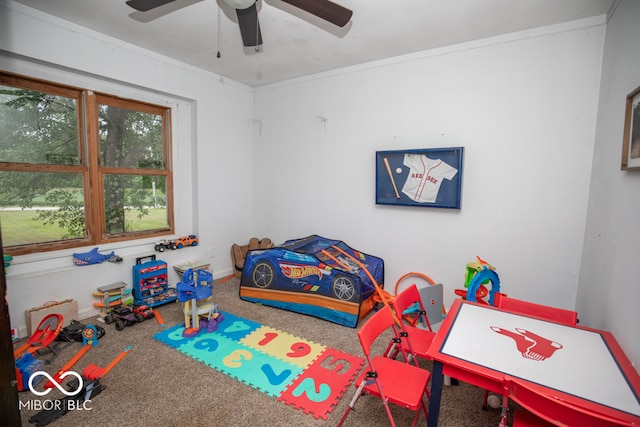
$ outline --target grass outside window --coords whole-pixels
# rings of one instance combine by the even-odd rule
[[[173,209],[170,126],[171,112],[170,108],[93,92],[89,89],[76,88],[0,72],[0,223],[5,254],[15,255],[107,243],[169,234],[173,233]]]

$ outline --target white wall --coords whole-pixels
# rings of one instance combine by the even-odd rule
[[[166,260],[170,265],[187,260],[201,259],[210,261],[217,278],[231,273],[229,249],[233,242],[252,237],[252,185],[251,168],[238,167],[238,159],[251,158],[252,127],[247,123],[251,115],[253,96],[251,88],[196,69],[11,2],[0,4],[0,69],[109,93],[119,96],[170,105],[173,109],[173,160],[175,169],[176,235],[196,233],[200,239],[200,247],[165,252],[157,258]],[[95,266],[77,267],[73,264],[71,254],[82,249],[16,257],[8,270],[8,297],[12,324],[24,336],[25,310],[51,300],[74,298],[78,300],[81,319],[96,312],[92,305],[97,299],[90,294],[99,286],[121,281],[132,284],[132,268],[136,257],[153,254],[153,239],[143,241],[101,246],[101,252],[113,250],[125,260],[119,264],[106,262]],[[209,258],[209,246],[215,249],[216,258]],[[178,280],[177,274],[172,271],[171,284]]]
[[[640,208],[640,171],[620,171],[626,96],[640,85],[640,57],[637,52],[640,39],[640,1],[623,0],[618,6],[607,25],[596,133],[594,157],[585,241],[576,307],[587,325],[612,331],[630,359],[635,362],[636,371],[640,365],[640,341],[639,337],[640,319],[640,229],[638,225]]]
[[[604,20],[600,18],[559,25],[421,53],[280,84],[252,89],[32,10],[11,1],[0,6],[0,69],[101,90],[125,97],[147,98],[151,102],[169,102],[175,111],[174,154],[177,166],[178,234],[198,233],[202,246],[162,254],[169,264],[195,258],[208,259],[209,247],[215,248],[214,269],[218,278],[232,272],[228,248],[253,236],[271,238],[276,242],[312,234],[342,239],[356,248],[385,258],[387,287],[408,271],[420,271],[445,284],[448,303],[454,298],[453,290],[463,286],[465,264],[479,255],[497,267],[504,291],[515,297],[578,310],[583,324],[613,330],[627,353],[637,361],[640,354],[636,337],[638,288],[638,230],[633,221],[638,210],[637,174],[618,171],[624,96],[637,86],[638,2],[624,0],[609,23],[603,62]],[[24,328],[24,310],[50,300],[76,297],[85,316],[93,312],[91,292],[100,285],[122,280],[129,283],[134,257],[153,253],[150,240],[134,245],[111,245],[126,261],[87,267],[73,267],[70,252],[18,257],[9,269],[8,288],[12,325]],[[375,150],[465,146],[461,211],[374,205]]]
[[[400,276],[411,271],[422,272],[445,285],[446,299],[452,302],[455,288],[463,288],[466,263],[479,256],[496,266],[504,291],[514,297],[574,309],[583,244],[593,149],[604,27],[602,18],[484,40],[309,79],[258,88],[256,92],[255,115],[262,120],[262,133],[254,139],[255,231],[278,242],[315,233],[343,240],[358,249],[385,259],[387,289],[392,289]],[[375,205],[375,150],[405,149],[465,146],[461,210]],[[326,132],[319,115],[328,119]]]

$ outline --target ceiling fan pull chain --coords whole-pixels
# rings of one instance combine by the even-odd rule
[[[220,45],[220,33],[221,35],[220,26],[221,22],[220,17],[220,7],[218,4],[217,19],[217,58],[221,58]]]

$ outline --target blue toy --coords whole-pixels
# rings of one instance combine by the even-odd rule
[[[484,266],[480,271],[475,274],[468,288],[466,299],[472,302],[478,302],[482,303],[485,301],[476,299],[478,290],[487,283],[491,282],[491,288],[488,293],[489,295],[488,305],[495,306],[494,302],[495,294],[500,291],[500,281],[496,272]]]
[[[205,270],[199,269],[194,272],[193,269],[189,268],[184,272],[182,281],[177,284],[176,288],[178,292],[178,302],[183,303],[193,299],[200,300],[210,297],[212,294],[212,274]]]
[[[38,359],[35,359],[32,353],[27,352],[16,361],[16,367],[17,387],[18,391],[24,391],[29,389],[29,384],[28,386],[30,376],[35,372],[44,370],[44,365],[42,361]]]
[[[495,294],[500,292],[500,279],[495,271],[495,267],[479,257],[476,257],[477,261],[466,264],[465,283],[465,289],[456,289],[455,294],[466,300],[483,304],[487,304],[493,306],[495,305]],[[486,289],[488,284],[492,285],[490,289]],[[488,301],[483,300],[489,294]]]
[[[102,254],[98,253],[98,248],[94,248],[90,251],[85,253],[73,253],[73,260],[76,265],[81,266],[90,265],[104,262],[106,260],[113,262],[118,262],[122,261],[122,258],[116,255],[114,251],[108,254]]]
[[[375,307],[377,302],[388,304],[390,294],[383,289],[384,277],[384,263],[382,259],[352,248],[342,241],[312,235],[301,239],[289,240],[274,248],[249,250],[246,256],[242,271],[239,297],[243,300],[309,315],[353,328]]]
[[[178,293],[178,301],[183,304],[183,312],[185,316],[185,327],[184,336],[193,336],[203,329],[212,332],[216,330],[219,322],[223,320],[222,316],[212,298],[212,275],[209,271],[202,269],[194,270],[190,268],[183,273],[183,279],[175,286]]]

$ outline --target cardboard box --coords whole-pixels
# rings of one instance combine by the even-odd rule
[[[28,333],[30,337],[37,328],[42,320],[48,315],[54,313],[61,314],[63,317],[63,327],[69,325],[72,320],[78,318],[78,304],[76,300],[72,299],[66,299],[62,301],[51,301],[47,302],[41,306],[32,308],[26,311],[26,318]]]

